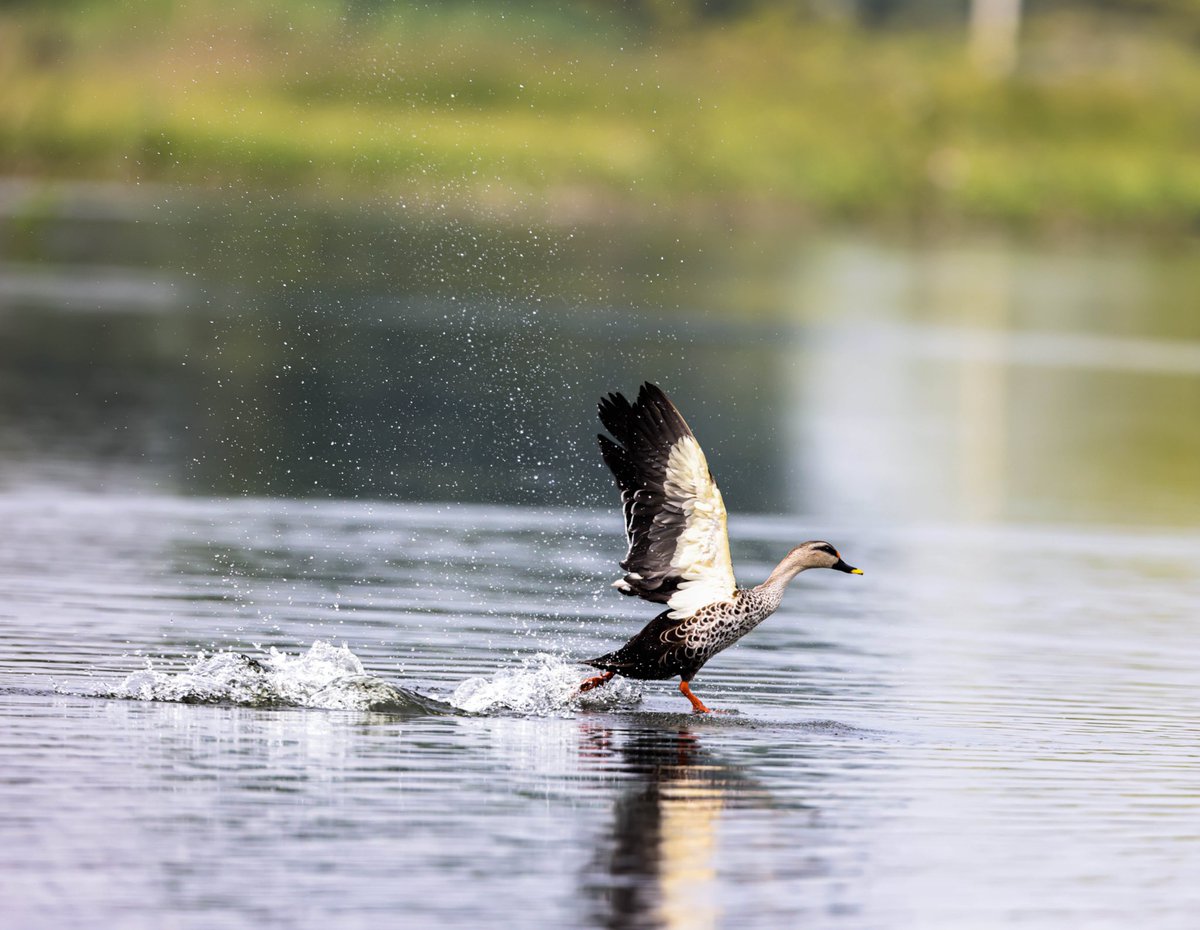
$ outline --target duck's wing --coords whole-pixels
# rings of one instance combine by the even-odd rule
[[[621,565],[627,574],[613,585],[624,593],[669,605],[674,616],[688,616],[707,604],[732,599],[737,589],[729,552],[725,507],[700,445],[675,406],[655,384],[644,383],[634,404],[618,393],[608,395],[599,402],[599,419],[613,437],[599,436],[600,450],[620,489],[629,549]]]

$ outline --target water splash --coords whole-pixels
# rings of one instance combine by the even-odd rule
[[[151,665],[130,675],[106,696],[137,700],[191,703],[223,703],[255,707],[302,707],[393,712],[445,713],[453,710],[437,701],[367,674],[360,659],[344,645],[339,647],[317,640],[306,653],[291,655],[272,648],[260,658],[234,652],[203,653],[185,669],[178,672],[160,671]]]
[[[539,653],[524,660],[519,668],[501,670],[493,678],[475,677],[462,682],[448,699],[452,706],[471,713],[485,714],[505,711],[538,716],[568,714],[579,708],[606,709],[633,707],[640,702],[642,693],[639,685],[627,679],[614,679],[604,686],[580,695],[579,686],[584,677],[579,665],[545,653]]]
[[[237,652],[202,653],[181,671],[165,671],[150,665],[127,676],[119,686],[103,692],[102,696],[135,700],[203,704],[228,704],[251,707],[300,707],[346,710],[366,710],[391,713],[470,714],[511,713],[546,716],[570,713],[578,709],[607,709],[633,707],[641,701],[641,686],[620,678],[582,696],[578,691],[583,675],[578,665],[541,652],[523,661],[519,668],[502,670],[491,678],[475,677],[462,682],[444,702],[389,683],[366,672],[360,659],[347,647],[316,640],[307,652],[292,655],[273,648],[257,657]]]

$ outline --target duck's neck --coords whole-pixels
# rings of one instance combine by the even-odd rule
[[[783,594],[789,582],[804,569],[793,561],[786,559],[779,563],[766,580],[753,589],[763,600],[771,605],[771,610],[776,609],[782,600]]]

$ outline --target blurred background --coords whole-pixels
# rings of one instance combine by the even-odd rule
[[[15,928],[377,927],[389,912],[415,927],[1049,928],[1193,930],[1200,907],[1200,679],[1200,0],[590,0],[393,3],[382,0],[0,0],[0,771],[0,906]],[[700,695],[731,716],[691,719],[670,683],[649,683],[638,706],[577,707],[578,657],[610,651],[653,614],[608,586],[624,549],[614,487],[595,446],[597,398],[659,382],[695,428],[724,494],[738,580],[753,585],[800,539],[830,538],[866,576],[814,571],[795,584],[777,615],[702,672]],[[364,672],[374,686],[412,688],[406,711],[350,712]]]
[[[159,494],[335,497],[611,506],[613,496],[593,444],[595,398],[652,378],[672,393],[706,446],[732,512],[800,513],[862,522],[928,520],[1194,525],[1200,517],[1200,261],[1200,4],[1192,0],[886,0],[387,3],[380,0],[220,3],[3,0],[0,24],[0,484]]]

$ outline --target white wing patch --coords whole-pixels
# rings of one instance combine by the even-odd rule
[[[737,591],[729,550],[726,511],[720,491],[711,476],[703,451],[693,436],[685,436],[672,447],[668,459],[664,487],[665,496],[684,512],[685,528],[678,538],[671,567],[683,580],[668,601],[672,618],[688,617],[707,604],[731,600]]]

